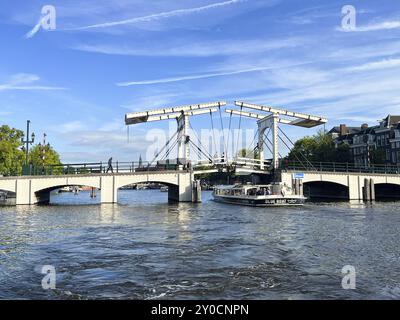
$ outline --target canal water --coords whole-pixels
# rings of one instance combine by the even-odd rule
[[[202,204],[167,204],[167,194],[154,190],[120,190],[118,205],[91,204],[89,193],[83,192],[78,196],[67,194],[53,195],[51,206],[0,207],[0,299],[210,299],[400,299],[400,203],[391,202],[368,205],[344,203],[310,203],[301,208],[257,208],[228,205],[214,202],[210,192],[204,192]],[[54,266],[56,273],[56,289],[47,291],[42,288],[42,268],[46,265]],[[355,266],[356,274],[356,290],[342,289],[342,268],[347,265]]]

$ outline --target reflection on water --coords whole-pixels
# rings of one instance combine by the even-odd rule
[[[208,299],[217,298],[234,299],[365,298],[400,298],[399,235],[400,218],[399,203],[310,203],[302,208],[257,208],[228,205],[211,201],[211,192],[204,192],[202,204],[167,204],[167,194],[154,190],[129,191],[119,191],[119,205],[99,205],[99,199],[90,199],[89,193],[82,192],[78,197],[71,194],[54,194],[51,206],[34,206],[0,207],[0,298],[78,299],[107,298],[156,299],[189,298]],[[57,272],[57,290],[46,291],[41,288],[42,265],[54,265]],[[341,286],[341,270],[344,265],[354,265],[357,272],[357,290],[343,290]]]

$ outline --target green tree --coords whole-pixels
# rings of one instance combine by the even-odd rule
[[[53,147],[48,144],[47,145],[37,144],[30,150],[29,155],[29,162],[35,167],[40,167],[44,166],[44,167],[48,166],[59,165],[61,164],[59,155],[53,148]]]
[[[22,167],[24,160],[24,153],[21,149],[21,139],[23,136],[23,132],[14,128],[10,128],[7,124],[0,127],[0,175],[14,175],[22,173]]]
[[[310,137],[308,136],[301,139],[296,142],[293,149],[292,149],[287,158],[292,161],[305,161],[305,159],[311,162],[352,162],[349,146],[345,144],[338,146],[338,148],[335,147],[335,142],[331,135],[321,130],[315,135]]]
[[[334,140],[331,135],[330,135],[326,133],[322,130],[320,130],[315,136],[314,134],[314,138],[316,141],[316,148],[314,152],[315,152],[316,161],[323,162],[328,162],[337,161],[337,151],[336,149]]]
[[[348,163],[353,162],[353,160],[350,151],[350,146],[347,144],[341,144],[337,147],[336,152],[336,161],[339,162],[344,163]]]
[[[315,157],[315,152],[317,148],[317,144],[316,140],[312,137],[307,136],[295,142],[293,149],[289,152],[288,159],[293,161],[304,160],[304,158],[308,159],[310,161],[315,161],[316,155]]]

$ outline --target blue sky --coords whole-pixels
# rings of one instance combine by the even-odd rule
[[[24,129],[26,120],[31,119],[33,131],[39,136],[46,132],[49,140],[60,152],[65,162],[106,160],[111,155],[120,160],[136,160],[152,142],[145,140],[149,130],[157,128],[168,129],[168,123],[155,123],[131,127],[132,140],[128,144],[124,116],[125,112],[151,109],[167,106],[223,100],[242,100],[326,116],[329,120],[328,128],[341,123],[357,126],[364,122],[374,123],[389,113],[400,114],[400,4],[397,0],[371,1],[196,0],[167,1],[163,0],[30,1],[0,0],[0,35],[2,42],[0,53],[0,122]],[[57,15],[57,27],[55,31],[39,30],[31,39],[24,36],[38,23],[43,5],[54,5]],[[341,27],[343,5],[352,5],[356,8],[357,28],[350,32],[344,32]],[[316,131],[288,127],[287,131],[293,139]],[[194,129],[210,127],[208,117],[198,117],[193,124]],[[242,122],[243,128],[255,128],[255,122],[249,119]]]

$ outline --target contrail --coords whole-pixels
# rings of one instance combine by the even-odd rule
[[[181,9],[149,15],[146,16],[123,20],[98,24],[87,26],[68,29],[69,30],[84,30],[96,28],[102,28],[116,26],[121,25],[132,24],[141,22],[145,22],[178,16],[196,13],[207,10],[220,7],[226,6],[245,1],[248,0],[228,0],[230,1],[221,2],[195,8]]]
[[[245,69],[229,72],[211,73],[199,75],[187,76],[171,78],[167,78],[151,80],[138,81],[128,82],[117,83],[117,86],[121,86],[126,87],[124,86],[144,85],[159,84],[175,82],[183,81],[188,80],[192,80],[208,78],[223,76],[231,75],[261,71],[272,69],[272,67],[260,67],[256,68]]]
[[[27,39],[31,38],[39,31],[42,24],[42,22],[44,18],[40,18],[38,22],[33,28],[33,29],[29,31],[29,32],[25,34],[25,38]]]

